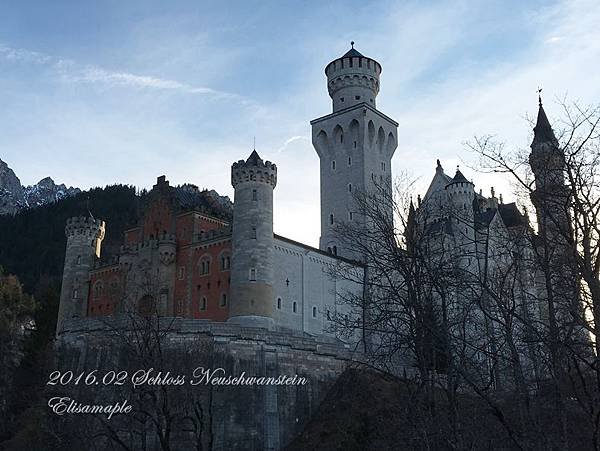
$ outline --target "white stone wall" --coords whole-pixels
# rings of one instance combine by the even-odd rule
[[[379,184],[391,182],[391,159],[397,146],[397,123],[366,104],[362,104],[312,121],[312,134],[313,144],[320,158],[321,237],[319,246],[323,251],[336,246],[338,255],[353,258],[358,258],[351,249],[344,249],[338,242],[334,228],[336,223],[350,220],[350,212],[354,213],[352,221],[362,221],[354,205],[354,197],[356,193],[373,191],[375,183]],[[333,225],[330,221],[333,213]],[[348,186],[352,184],[352,192]]]
[[[307,247],[280,239],[276,237],[274,248],[274,262],[275,274],[273,286],[273,315],[277,326],[282,328],[305,332],[312,335],[319,335],[336,336],[335,332],[330,330],[333,325],[326,314],[329,310],[330,318],[334,318],[336,314],[342,317],[346,314],[350,315],[350,308],[339,295],[349,290],[359,295],[362,289],[360,285],[348,280],[335,280],[331,273],[331,268],[338,264],[339,260]],[[281,299],[281,306],[278,305],[278,299]],[[296,303],[296,310],[294,313],[294,303]],[[313,316],[313,308],[317,309]]]

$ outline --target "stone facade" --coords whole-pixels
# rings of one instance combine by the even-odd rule
[[[184,413],[193,403],[205,410],[201,442],[206,450],[210,439],[213,450],[281,450],[302,430],[337,377],[361,356],[352,353],[348,345],[342,345],[334,340],[322,338],[317,339],[300,333],[280,333],[260,328],[247,328],[237,324],[188,319],[178,319],[165,325],[164,339],[162,345],[167,355],[161,365],[172,370],[172,374],[185,374],[188,378],[196,367],[223,368],[227,375],[237,376],[244,372],[246,376],[296,376],[306,378],[305,385],[225,386],[185,386],[182,393],[175,387],[167,387],[167,393],[171,399],[179,399],[177,409]],[[116,369],[131,372],[136,369],[129,366],[114,330],[128,330],[129,323],[126,318],[66,320],[59,344],[59,369],[70,370],[77,374],[97,369],[101,376],[105,370]],[[142,440],[147,449],[160,449],[154,432],[149,432],[143,437],[131,433],[126,415],[115,417],[111,426],[121,430],[120,437],[137,450]],[[174,450],[196,449],[198,439],[185,428],[176,426],[172,432],[171,445]],[[79,400],[94,399],[95,388],[83,385],[68,393]],[[136,394],[124,385],[124,391],[114,391],[114,399],[131,398],[129,402],[135,402]],[[190,349],[183,360],[177,352],[185,349]],[[101,396],[107,400],[109,388],[104,387]],[[173,367],[175,359],[179,364]]]

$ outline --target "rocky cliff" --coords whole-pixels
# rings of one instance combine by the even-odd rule
[[[4,161],[0,160],[0,215],[13,215],[25,208],[31,208],[55,202],[66,197],[71,196],[80,192],[80,188],[67,187],[63,184],[58,185],[49,177],[44,178],[36,184],[29,186],[22,186],[20,180],[14,172]]]

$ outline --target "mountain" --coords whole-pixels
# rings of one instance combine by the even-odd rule
[[[23,189],[26,205],[30,208],[36,207],[57,201],[69,196],[72,196],[82,191],[79,188],[67,187],[64,184],[56,185],[52,178],[46,177],[34,185],[25,187]]]
[[[25,207],[26,203],[22,187],[19,179],[14,172],[5,162],[0,159],[0,215],[9,214],[14,214]]]
[[[63,184],[58,185],[49,177],[44,178],[34,185],[24,187],[14,172],[5,162],[0,159],[0,215],[13,215],[24,209],[42,206],[76,194],[81,192],[79,188],[67,187]]]

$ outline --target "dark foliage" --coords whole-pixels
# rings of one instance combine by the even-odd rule
[[[0,263],[8,273],[17,275],[23,284],[27,292],[35,292],[43,286],[60,285],[64,260],[64,252],[66,241],[64,230],[66,220],[71,216],[88,215],[90,211],[94,216],[107,221],[110,225],[107,229],[104,248],[108,250],[113,249],[121,243],[123,231],[136,223],[138,211],[139,199],[133,187],[121,185],[116,185],[103,188],[96,188],[62,200],[56,203],[24,211],[14,216],[0,216]]]

